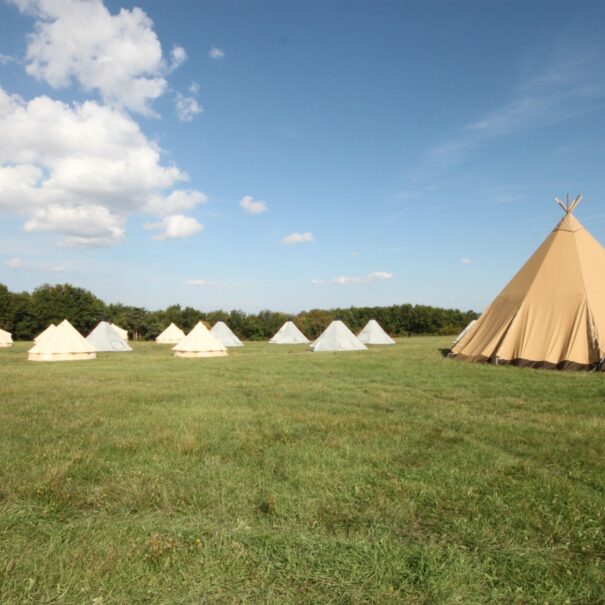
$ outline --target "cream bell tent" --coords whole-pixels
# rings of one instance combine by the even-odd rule
[[[37,336],[34,338],[34,342],[36,343],[40,342],[49,335],[56,329],[55,325],[51,323],[48,327]]]
[[[109,322],[101,321],[86,338],[89,343],[93,345],[98,352],[128,352],[133,350],[131,348]]]
[[[175,357],[213,357],[226,356],[228,353],[226,348],[205,326],[202,322],[198,322],[188,335],[172,348]]]
[[[365,344],[376,345],[392,345],[396,343],[384,330],[376,320],[371,319],[357,336],[360,341]]]
[[[306,337],[292,321],[286,321],[269,342],[273,344],[305,344],[310,342]]]
[[[367,348],[349,329],[341,320],[334,320],[323,332],[309,347],[311,351],[316,352],[339,351],[345,351],[366,350]]]
[[[128,331],[120,327],[115,324],[111,323],[110,325],[118,334],[123,340],[127,342],[128,340]]]
[[[458,335],[453,342],[453,344],[455,344],[459,342],[468,332],[472,330],[473,326],[477,323],[477,319],[472,319],[469,323]]]
[[[166,344],[175,344],[179,342],[185,338],[185,333],[173,323],[172,323],[156,338],[156,342]]]
[[[578,196],[572,203],[557,200],[566,214],[542,244],[484,312],[471,329],[452,347],[451,356],[467,360],[547,368],[570,369],[583,369],[602,368],[605,355],[605,251],[572,214],[582,196]]]
[[[243,346],[243,344],[239,339],[223,321],[217,321],[210,331],[217,338],[227,347],[236,347]]]
[[[13,342],[11,333],[2,329],[0,329],[0,348],[4,348],[12,346]]]
[[[96,348],[91,344],[65,319],[49,334],[44,338],[38,341],[29,351],[28,359],[31,361],[60,361],[87,360],[96,358]]]

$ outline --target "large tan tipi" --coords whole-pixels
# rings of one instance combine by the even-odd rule
[[[565,215],[549,236],[461,339],[452,348],[451,355],[463,359],[524,366],[565,369],[602,369],[605,356],[605,251],[572,214],[582,196],[578,196],[572,203],[557,201],[565,211]]]
[[[228,353],[226,346],[208,330],[204,324],[200,321],[189,333],[188,335],[172,348],[175,357],[213,357],[226,356]]]
[[[91,344],[70,324],[68,320],[64,320],[50,333],[45,337],[39,340],[29,351],[28,359],[31,361],[60,361],[87,360],[96,358],[96,348]]]

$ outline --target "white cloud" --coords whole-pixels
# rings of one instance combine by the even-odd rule
[[[98,91],[106,103],[148,115],[154,115],[149,104],[165,92],[167,85],[165,75],[186,60],[186,53],[182,47],[175,46],[170,55],[171,65],[167,66],[151,20],[144,11],[136,7],[131,10],[123,8],[113,16],[100,0],[75,1],[71,0],[11,0],[20,10],[36,19],[34,32],[29,35],[26,59],[27,73],[50,84],[54,88],[65,88],[75,81],[88,91]]]
[[[217,60],[222,59],[225,57],[225,53],[223,49],[214,46],[213,45],[208,54],[210,58]]]
[[[254,201],[251,196],[244,196],[241,200],[239,205],[243,209],[246,214],[252,214],[250,215],[265,213],[263,212],[268,212],[268,207],[264,201]]]
[[[212,287],[216,286],[216,283],[214,282],[198,279],[189,279],[185,281],[189,285],[203,287]]]
[[[189,122],[193,120],[196,115],[203,112],[203,108],[194,96],[186,96],[177,92],[175,96],[175,105],[178,119],[183,122]]]
[[[146,229],[163,229],[160,234],[153,236],[155,240],[178,239],[190,237],[203,230],[203,225],[198,222],[195,218],[185,216],[180,214],[164,217],[161,222],[153,223],[148,223],[144,225]]]
[[[281,243],[289,245],[297,244],[302,243],[314,243],[314,238],[311,232],[306,232],[302,233],[296,232],[284,237],[281,241]]]
[[[370,283],[378,281],[387,281],[393,279],[394,275],[388,272],[373,272],[367,275],[354,277],[348,276],[343,276],[327,280],[313,279],[311,283],[314,285],[350,285]]]
[[[12,269],[18,269],[22,267],[23,267],[24,263],[22,259],[18,257],[14,257],[6,261],[5,260],[5,265]]]
[[[61,243],[66,246],[100,246],[111,245],[122,240],[125,233],[123,225],[124,220],[120,217],[111,213],[108,209],[102,206],[65,206],[58,204],[53,204],[48,207],[36,210],[33,217],[25,223],[24,228],[25,232],[44,231],[58,232],[68,236]]]
[[[179,67],[185,62],[187,58],[187,54],[184,48],[180,46],[175,45],[171,52],[171,70],[177,69]]]
[[[463,264],[468,265],[472,264],[473,261],[471,259],[467,258],[462,258],[460,262]]]
[[[142,212],[163,216],[182,212],[208,200],[201,191],[174,188],[177,184],[188,179],[188,175],[176,166],[163,164],[159,147],[143,134],[137,123],[122,111],[90,101],[71,105],[42,96],[27,102],[17,95],[9,95],[0,86],[0,209],[28,217],[26,232],[51,231],[66,234],[65,245],[106,245],[123,240],[126,219],[133,214]]]
[[[192,209],[198,205],[208,203],[208,198],[203,192],[196,190],[176,190],[171,192],[168,196],[156,195],[150,196],[143,210],[148,213],[161,216],[178,213]]]
[[[3,65],[11,63],[19,63],[19,60],[12,56],[8,55],[0,54],[0,65]]]

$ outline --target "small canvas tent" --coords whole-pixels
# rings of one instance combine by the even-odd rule
[[[49,335],[56,329],[55,325],[51,323],[50,325],[37,336],[34,338],[34,342],[37,343],[41,341]]]
[[[371,319],[361,331],[358,335],[358,339],[364,344],[377,345],[392,345],[396,343],[384,330],[376,320]]]
[[[185,338],[185,333],[178,327],[173,323],[172,323],[156,338],[156,342],[164,344],[175,344],[179,342]]]
[[[96,349],[65,319],[47,336],[36,343],[29,351],[28,359],[31,361],[60,361],[87,360],[96,358]]]
[[[367,350],[367,348],[349,329],[341,320],[334,320],[310,346],[310,350],[314,352],[335,351],[346,351]]]
[[[213,357],[226,356],[228,353],[226,348],[205,326],[202,322],[198,322],[188,335],[172,348],[175,357]]]
[[[469,322],[469,323],[458,335],[453,342],[453,344],[455,344],[459,342],[473,327],[477,322],[477,321],[478,320],[474,319]]]
[[[243,344],[240,340],[223,321],[217,321],[210,331],[219,340],[227,347],[236,347],[243,346]]]
[[[582,196],[578,196],[572,203],[557,201],[565,211],[565,216],[509,283],[487,308],[473,327],[452,347],[451,356],[466,360],[535,367],[565,369],[604,369],[605,349],[605,251],[572,214]]]
[[[101,321],[86,338],[89,343],[93,345],[98,352],[127,352],[132,351],[131,347],[125,342],[109,322]]]
[[[309,343],[309,341],[306,337],[292,321],[286,321],[269,342],[273,344],[302,344]]]
[[[4,348],[12,346],[13,342],[11,333],[2,329],[0,329],[0,348]]]
[[[109,324],[118,334],[123,340],[127,342],[129,336],[128,331],[120,327],[113,323]]]

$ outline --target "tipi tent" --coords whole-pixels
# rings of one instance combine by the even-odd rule
[[[453,342],[453,344],[455,344],[459,342],[473,327],[477,322],[477,321],[478,320],[474,319],[469,322],[469,323],[458,335]]]
[[[128,340],[128,331],[120,327],[113,323],[109,324],[118,334],[123,340],[127,342]]]
[[[302,344],[309,343],[309,341],[306,337],[292,321],[286,321],[269,342],[273,344]]]
[[[56,329],[55,325],[51,323],[48,327],[37,336],[34,338],[34,342],[36,343],[40,342],[48,336]]]
[[[243,344],[239,339],[223,321],[217,321],[210,331],[219,340],[227,347],[236,347],[243,346]]]
[[[89,343],[93,345],[98,352],[125,352],[132,351],[131,347],[127,344],[113,327],[112,325],[102,320],[86,338]]]
[[[358,335],[358,339],[364,344],[377,345],[392,345],[396,343],[384,330],[376,320],[371,319]]]
[[[0,348],[4,348],[12,346],[13,342],[11,333],[2,329],[0,329]]]
[[[185,338],[185,333],[173,323],[172,323],[156,338],[156,342],[166,344],[175,344],[179,342]]]
[[[175,357],[213,357],[226,356],[228,353],[226,348],[205,326],[202,322],[198,323],[187,336],[172,348]]]
[[[323,332],[310,346],[310,350],[314,352],[335,351],[345,351],[366,350],[367,348],[349,329],[341,320],[334,320]]]
[[[578,196],[572,203],[557,201],[564,208],[565,216],[527,262],[483,313],[473,328],[451,349],[451,355],[462,359],[547,368],[582,369],[603,368],[605,353],[605,251],[572,214],[582,196]]]
[[[28,359],[31,361],[58,361],[87,360],[96,358],[96,349],[65,319],[47,336],[36,343],[29,351]]]

